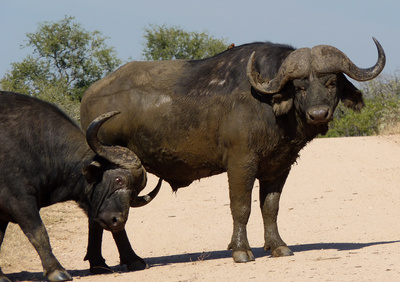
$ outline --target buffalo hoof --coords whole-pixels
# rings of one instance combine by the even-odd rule
[[[48,275],[48,280],[51,281],[69,281],[73,280],[71,276],[64,270],[56,270],[54,271]]]
[[[291,256],[294,255],[292,251],[286,246],[280,246],[275,249],[271,251],[272,256],[275,257]]]
[[[103,265],[99,265],[90,267],[90,271],[91,273],[96,275],[99,274],[104,274],[113,273],[112,269],[109,266],[104,263]]]
[[[131,271],[135,271],[147,269],[150,267],[143,261],[145,260],[139,259],[141,260],[136,260],[128,264],[127,265],[128,270]]]
[[[255,260],[255,258],[251,250],[247,251],[234,251],[232,255],[235,262],[239,263],[243,263],[253,261]]]

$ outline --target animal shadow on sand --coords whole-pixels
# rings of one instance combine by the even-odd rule
[[[172,264],[183,263],[231,258],[231,251],[223,250],[217,251],[180,254],[168,256],[144,258],[150,268],[151,267],[162,266]],[[288,246],[295,253],[325,249],[335,249],[339,251],[346,251],[357,250],[372,246],[399,243],[400,239],[395,241],[387,241],[364,243],[319,243]],[[12,281],[32,280],[37,281],[47,281],[42,272],[31,272],[23,271],[18,273],[6,273],[7,277]],[[74,277],[83,277],[92,275],[88,269],[83,269],[79,270],[66,270]],[[251,248],[256,259],[261,257],[270,256],[270,252],[266,252],[261,246],[257,248]],[[125,266],[116,265],[116,266],[109,267],[115,273],[128,272]]]
[[[159,266],[171,264],[192,262],[199,261],[216,260],[220,259],[231,258],[231,251],[223,250],[218,251],[204,252],[181,254],[169,256],[158,257],[144,258],[150,267],[155,266]],[[327,249],[335,249],[339,251],[345,251],[356,250],[376,245],[382,245],[386,244],[399,243],[400,239],[396,241],[387,241],[364,243],[318,243],[312,244],[294,245],[289,247],[295,254],[301,252],[316,250]],[[268,250],[267,252],[261,247],[251,249],[256,259],[267,256],[271,256],[271,254]]]

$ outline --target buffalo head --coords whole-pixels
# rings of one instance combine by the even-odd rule
[[[288,55],[273,78],[268,80],[263,79],[260,74],[253,69],[253,65],[255,60],[255,51],[250,57],[247,67],[247,78],[254,89],[261,95],[272,95],[273,110],[276,116],[287,114],[294,105],[302,114],[309,124],[324,125],[333,119],[333,113],[339,100],[343,102],[345,106],[357,111],[359,111],[364,105],[361,92],[351,83],[346,78],[343,74],[347,75],[353,79],[359,81],[366,81],[375,78],[383,69],[386,61],[383,49],[377,40],[373,38],[378,50],[378,61],[373,67],[365,69],[357,67],[346,55],[336,48],[328,45],[319,45],[312,48],[302,48],[294,51]]]
[[[148,195],[140,197],[138,195],[146,185],[147,179],[146,172],[139,159],[132,151],[126,148],[118,146],[109,146],[102,143],[98,140],[97,133],[102,124],[110,118],[120,112],[110,112],[100,116],[93,121],[88,128],[86,135],[87,142],[96,155],[93,161],[83,169],[83,173],[86,177],[87,182],[91,184],[92,190],[91,200],[92,206],[90,211],[97,222],[106,230],[117,231],[123,229],[128,217],[129,207],[143,206],[152,200],[159,191],[161,184],[161,179],[156,188]]]

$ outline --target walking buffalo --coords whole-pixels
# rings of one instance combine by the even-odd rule
[[[224,172],[228,174],[231,213],[233,218],[233,234],[228,249],[232,249],[233,258],[237,263],[255,260],[247,238],[246,227],[250,213],[252,191],[255,179],[259,180],[260,205],[264,223],[265,250],[270,249],[273,256],[293,255],[278,233],[277,220],[281,192],[292,165],[298,157],[298,153],[305,145],[319,134],[325,134],[338,102],[342,101],[345,107],[358,111],[364,106],[362,94],[344,75],[358,81],[372,80],[383,70],[386,58],[383,49],[377,40],[373,38],[378,50],[378,61],[373,67],[365,69],[359,68],[343,53],[334,47],[326,45],[297,49],[287,45],[268,43],[255,43],[237,46],[208,59],[144,62],[130,62],[92,85],[84,95],[81,106],[81,125],[85,130],[93,118],[112,109],[123,112],[100,129],[99,137],[103,142],[127,147],[136,152],[146,170],[166,180],[174,190],[187,186],[195,180]]]
[[[73,280],[53,255],[46,230],[39,213],[39,209],[56,203],[71,200],[76,201],[89,217],[90,227],[111,230],[119,248],[126,243],[124,226],[127,220],[130,205],[140,205],[149,200],[138,197],[139,192],[145,187],[147,179],[146,172],[137,156],[127,148],[105,145],[98,140],[97,133],[102,124],[119,112],[107,113],[94,120],[88,127],[86,136],[74,122],[53,105],[25,95],[7,92],[0,92],[0,229],[0,246],[9,222],[17,223],[35,248],[41,259],[45,275],[52,281]],[[9,281],[3,273],[0,268],[0,281]],[[144,264],[138,256],[130,261],[136,260],[140,264]],[[159,186],[151,194],[152,198],[159,188]],[[96,263],[100,266],[104,266],[104,261]],[[92,266],[96,266],[94,261],[90,261]]]

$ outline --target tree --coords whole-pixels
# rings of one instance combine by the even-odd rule
[[[65,111],[69,116],[78,121],[80,116],[79,111],[79,100],[75,99],[71,96],[64,93],[68,93],[68,89],[63,80],[55,80],[51,81],[51,77],[47,67],[44,62],[34,58],[31,56],[27,56],[21,63],[12,63],[12,69],[0,82],[1,89],[5,91],[12,91],[30,95],[55,104]]]
[[[193,32],[188,32],[178,27],[170,27],[154,25],[151,25],[143,30],[145,31],[144,37],[147,41],[144,45],[143,54],[146,60],[159,60],[182,59],[201,59],[213,56],[227,49],[228,44],[227,44],[225,39],[217,39],[210,35],[205,31],[201,33]]]
[[[21,47],[33,47],[33,54],[28,56],[20,62],[11,64],[12,68],[0,82],[1,87],[3,90],[19,92],[42,98],[56,101],[65,97],[71,100],[79,100],[90,84],[98,80],[116,68],[121,62],[116,56],[116,52],[104,43],[107,38],[103,37],[99,31],[90,32],[83,29],[79,23],[74,22],[74,17],[65,16],[65,18],[57,22],[44,22],[39,24],[36,32],[26,34],[28,38],[27,44]]]

